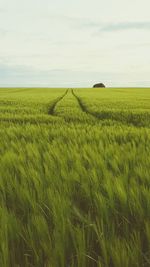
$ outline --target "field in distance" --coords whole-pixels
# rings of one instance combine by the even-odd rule
[[[150,88],[118,88],[90,89],[6,88],[0,88],[0,266],[5,267],[143,267],[150,267]]]

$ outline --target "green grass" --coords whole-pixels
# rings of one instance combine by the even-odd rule
[[[5,267],[150,267],[150,262],[150,89],[123,89],[119,88],[105,89],[47,89],[11,89],[0,89],[0,266]]]

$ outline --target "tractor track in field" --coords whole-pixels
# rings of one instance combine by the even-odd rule
[[[29,123],[35,125],[45,124],[49,125],[47,124],[53,124],[57,122],[54,121],[48,121],[50,120],[42,121],[32,121],[31,118],[26,118],[25,120],[18,118],[12,118],[14,119],[8,118],[0,118],[0,123],[8,123],[12,122],[10,123],[22,124],[24,125]],[[51,116],[55,117],[54,111],[56,106],[67,94],[69,90],[70,89],[67,89],[64,94],[57,98],[52,102],[53,103],[48,105],[48,110],[47,115],[53,115]]]
[[[63,95],[59,97],[54,101],[52,105],[50,105],[48,109],[48,113],[49,115],[53,115],[54,117],[54,111],[56,106],[67,94],[69,90],[68,88]]]
[[[71,91],[73,96],[75,97],[82,111],[86,113],[86,114],[91,116],[98,120],[98,117],[91,112],[87,109],[86,105],[84,105],[81,99],[75,94],[73,88]]]
[[[130,121],[127,119],[124,121],[123,122],[121,118],[113,118],[106,112],[105,112],[101,114],[97,114],[93,112],[89,111],[88,107],[84,104],[82,100],[75,94],[73,88],[71,91],[73,96],[75,97],[82,111],[86,113],[86,114],[91,116],[95,118],[97,121],[112,120],[112,121],[121,123],[123,125],[133,126],[137,128],[144,127],[148,127],[144,125],[137,124],[137,122],[131,121]]]

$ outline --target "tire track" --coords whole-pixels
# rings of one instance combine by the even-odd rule
[[[98,120],[98,117],[96,116],[91,112],[90,112],[86,106],[85,104],[84,106],[84,104],[80,98],[74,93],[73,88],[71,91],[73,96],[75,97],[82,111],[86,113],[86,114],[91,116]]]
[[[48,114],[50,115],[54,115],[54,111],[56,106],[58,103],[59,102],[67,95],[69,89],[67,89],[64,94],[60,97],[57,98],[48,108]]]
[[[136,116],[137,115],[132,114],[131,113],[129,117],[122,117],[124,118],[117,116],[119,117],[112,117],[112,113],[110,112],[105,111],[100,113],[96,113],[91,111],[89,111],[88,107],[84,104],[80,97],[79,97],[74,93],[73,88],[71,91],[73,95],[76,99],[77,100],[80,107],[82,111],[89,115],[90,115],[99,121],[112,120],[112,121],[121,123],[123,125],[133,126],[138,128],[143,127],[149,128],[149,124],[143,124],[142,121],[142,117],[140,120],[139,116],[137,119]],[[148,115],[147,113],[147,117],[149,117]]]

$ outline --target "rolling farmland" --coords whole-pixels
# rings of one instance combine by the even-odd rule
[[[5,267],[150,267],[150,262],[150,89],[117,88],[93,89],[60,89],[0,88],[0,266]]]

